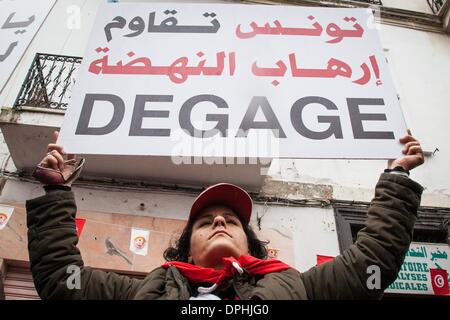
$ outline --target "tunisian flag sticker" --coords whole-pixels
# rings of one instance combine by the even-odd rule
[[[316,254],[317,263],[316,265],[318,266],[329,261],[333,260],[336,257],[331,256],[317,255]]]
[[[86,219],[78,218],[75,219],[76,224],[76,228],[78,239],[80,236],[86,221]]]
[[[446,270],[442,269],[430,269],[430,273],[432,285],[433,290],[436,295],[447,295],[450,293],[449,289],[448,280],[448,274]]]

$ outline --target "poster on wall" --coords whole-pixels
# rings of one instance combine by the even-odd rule
[[[140,255],[146,256],[148,252],[149,241],[150,231],[148,230],[136,228],[132,228],[131,233],[129,249],[134,253]]]
[[[99,7],[74,90],[63,124],[58,142],[70,153],[134,155],[226,157],[335,158],[395,158],[402,153],[398,139],[406,134],[406,126],[384,55],[371,10],[363,9],[226,4],[134,3],[105,4]]]
[[[53,6],[56,0],[0,0],[0,40],[0,94],[6,83],[35,35]]]
[[[386,292],[391,293],[414,294],[443,295],[450,295],[449,287],[450,279],[449,275],[450,271],[450,245],[443,244],[417,243],[413,242],[410,246],[396,281],[389,286]]]
[[[5,205],[0,205],[0,230],[3,230],[6,226],[12,215],[14,211],[14,207],[9,206]]]

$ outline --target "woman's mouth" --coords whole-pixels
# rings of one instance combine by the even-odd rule
[[[224,234],[230,237],[231,237],[227,232],[223,230],[220,230],[215,232],[208,238],[210,239],[219,234]]]

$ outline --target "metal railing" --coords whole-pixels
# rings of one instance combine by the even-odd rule
[[[81,57],[68,56],[47,54],[37,53],[23,83],[19,94],[14,104],[14,108],[18,108],[23,106],[65,110],[72,92],[72,88],[75,83],[78,69],[82,60]]]
[[[434,14],[437,14],[442,6],[444,5],[445,1],[446,0],[427,0],[428,3],[431,9]]]

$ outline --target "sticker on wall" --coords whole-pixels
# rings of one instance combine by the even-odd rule
[[[86,220],[87,219],[80,218],[76,218],[75,221],[76,225],[76,229],[78,238],[79,238],[84,227]]]
[[[279,249],[271,248],[269,248],[267,249],[268,253],[268,259],[277,259],[278,255]]]
[[[14,207],[4,205],[0,205],[0,230],[1,230],[6,227],[7,224],[13,213],[14,209]]]
[[[329,261],[333,260],[335,258],[332,256],[316,255],[317,260],[317,264],[316,265],[318,266]]]
[[[148,243],[150,231],[148,230],[142,229],[132,228],[130,243],[130,249],[132,252],[136,254],[145,256],[148,252]]]

